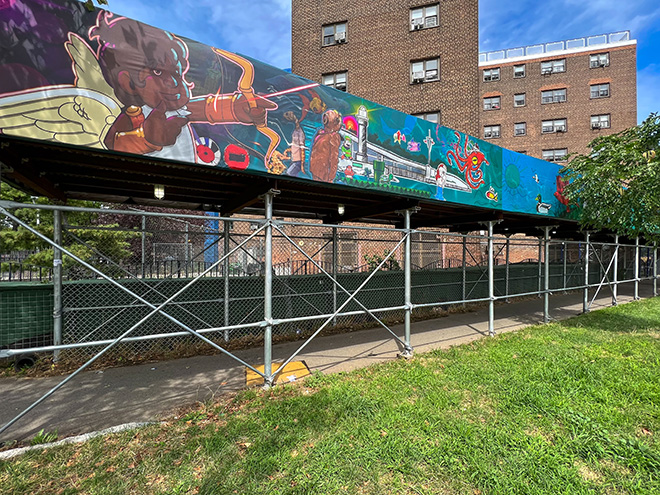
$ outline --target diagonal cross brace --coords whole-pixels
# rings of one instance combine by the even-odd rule
[[[168,304],[195,283],[202,277],[235,251],[238,247],[226,254],[197,277],[183,287],[159,306],[153,305],[92,266],[52,240],[24,222],[0,206],[0,212],[13,221],[38,237],[48,244],[59,249],[86,268],[99,275],[109,282],[145,304],[153,310],[89,360],[10,421],[0,428],[0,434],[7,430],[12,425],[53,394],[99,358],[122,341],[126,337],[152,316],[158,313],[223,353],[234,359],[243,365],[251,369],[259,375],[264,376],[264,374],[223,348],[162,310]],[[259,233],[265,226],[256,231],[243,242],[246,242]]]
[[[275,229],[279,232],[298,250],[309,260],[340,289],[346,294],[350,296],[352,294],[346,289],[330,274],[325,270],[305,252],[281,229],[275,224]],[[394,338],[400,343],[405,346],[405,344],[387,325],[357,299],[355,299],[355,303],[359,305],[363,310],[373,318],[384,328],[393,335]]]
[[[608,265],[607,269],[605,269],[604,265],[595,248],[592,250],[600,266],[604,271],[604,275],[599,284],[594,296],[588,306],[591,307],[593,303],[598,295],[600,290],[604,284],[604,282],[606,279],[610,290],[613,296],[614,293],[611,287],[611,282],[609,278],[609,271],[613,264],[615,259],[615,255],[618,254],[619,245],[617,243],[615,250],[615,252],[610,261]]]
[[[410,232],[407,232],[392,250],[365,280],[329,318],[310,336],[308,340],[301,345],[271,376],[265,379],[268,380],[273,384],[276,377],[285,367],[288,364],[323,330],[355,297],[374,276],[385,264],[394,253],[406,240],[410,236]],[[401,340],[397,336],[397,340]]]

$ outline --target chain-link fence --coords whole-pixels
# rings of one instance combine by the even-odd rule
[[[516,235],[489,236],[487,231],[459,234],[437,229],[410,230],[362,224],[327,225],[319,222],[297,222],[259,217],[222,218],[210,215],[155,211],[80,210],[64,208],[61,242],[43,241],[38,250],[2,254],[2,276],[0,286],[0,345],[12,351],[0,351],[5,356],[25,350],[58,350],[59,358],[82,362],[121,337],[121,344],[112,346],[113,357],[130,360],[191,355],[210,350],[209,342],[222,352],[263,344],[268,331],[274,340],[308,339],[320,330],[338,333],[380,324],[404,346],[409,343],[389,327],[405,320],[408,313],[414,319],[431,318],[452,307],[524,296],[544,296],[548,291],[587,290],[590,300],[607,286],[616,301],[616,285],[655,277],[655,246],[550,239],[539,230],[539,237]],[[39,276],[17,278],[15,264],[31,265],[33,259],[42,259],[49,248],[56,268],[41,266]],[[59,262],[54,244],[66,251]],[[410,280],[408,297],[406,277]]]

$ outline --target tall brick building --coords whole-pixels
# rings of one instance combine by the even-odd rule
[[[414,114],[473,135],[480,135],[479,117],[478,22],[478,0],[445,0],[441,2],[421,2],[417,0],[371,0],[364,2],[341,0],[292,0],[292,72],[410,114]]]
[[[626,31],[617,33],[523,47],[480,54],[480,136],[493,141],[500,146],[551,161],[564,161],[567,154],[587,152],[587,143],[599,135],[615,133],[636,125],[636,41],[630,39],[630,33]]]

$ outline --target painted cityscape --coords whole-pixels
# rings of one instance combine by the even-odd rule
[[[227,168],[249,174],[279,176],[286,180],[309,180],[379,191],[392,194],[507,211],[555,217],[574,217],[577,209],[565,198],[560,166],[498,147],[493,144],[294,75],[243,56],[186,39],[154,27],[98,9],[90,12],[77,1],[7,0],[0,2],[0,36],[3,42],[0,61],[0,130],[3,134],[177,161],[197,166]]]

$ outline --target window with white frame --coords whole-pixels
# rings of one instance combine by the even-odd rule
[[[610,83],[606,83],[602,84],[590,85],[590,98],[592,99],[601,98],[605,98],[610,96]]]
[[[526,66],[527,65],[524,64],[520,65],[514,65],[513,70],[513,77],[516,78],[521,78],[525,77]]]
[[[322,81],[323,85],[329,86],[342,91],[347,91],[347,72],[337,72],[335,73],[326,74],[322,76]]]
[[[488,139],[499,138],[501,134],[501,125],[491,125],[489,126],[484,126],[484,138]]]
[[[526,93],[521,93],[517,94],[514,94],[514,107],[522,107],[526,105]]]
[[[499,110],[501,107],[501,98],[500,96],[497,96],[493,97],[483,98],[483,109],[486,110]]]
[[[500,80],[500,68],[494,68],[492,69],[484,69],[483,72],[483,81],[485,82],[492,81],[496,81]]]
[[[590,55],[590,68],[596,68],[609,66],[610,62],[609,56],[609,52],[604,53]]]
[[[435,81],[439,81],[439,59],[435,58],[419,61],[411,62],[411,83],[418,83]]]
[[[541,73],[545,75],[554,73],[565,72],[566,70],[566,59],[560,59],[551,61],[541,62]]]
[[[545,120],[542,121],[542,134],[553,133],[557,133],[566,132],[567,128],[567,119],[563,119]]]
[[[440,123],[440,111],[435,112],[423,113],[413,114],[413,115],[418,118],[434,123]]]
[[[520,123],[515,123],[514,126],[514,136],[522,136],[526,135],[526,125],[525,121]]]
[[[567,98],[567,91],[564,87],[563,89],[550,90],[541,92],[542,104],[565,102]]]
[[[347,41],[347,22],[342,22],[329,25],[323,26],[322,30],[323,42],[323,46],[327,46],[344,43]]]
[[[435,27],[439,25],[439,4],[436,4],[410,9],[410,30],[416,30]]]
[[[566,161],[568,153],[566,148],[561,149],[550,149],[542,151],[542,158],[547,161],[552,162],[559,162]]]
[[[611,124],[610,121],[610,114],[604,114],[600,115],[591,115],[591,125],[592,129],[610,128]]]

